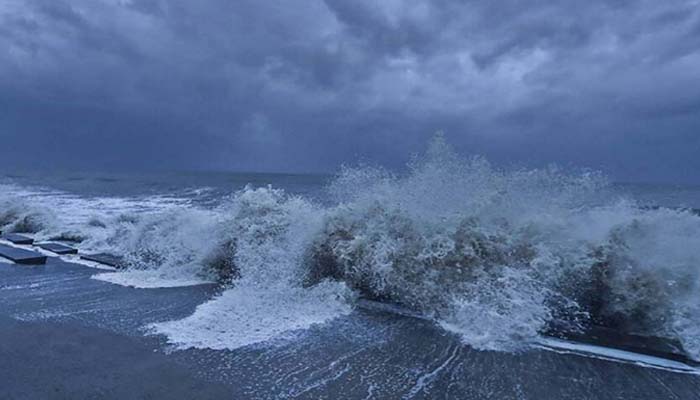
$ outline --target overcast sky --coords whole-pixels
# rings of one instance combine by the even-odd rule
[[[444,130],[449,141],[464,155],[481,154],[501,165],[540,165],[553,164],[600,169],[618,180],[700,182],[700,1],[574,0],[570,1],[324,0],[0,0],[0,168],[118,169],[207,169],[285,171],[334,171],[341,163],[368,162],[396,168],[421,149],[436,130]]]

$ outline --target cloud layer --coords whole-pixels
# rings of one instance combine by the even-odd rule
[[[463,154],[483,154],[499,163],[535,165],[554,163],[603,169],[617,179],[700,182],[700,2],[607,0],[546,2],[426,0],[404,1],[336,0],[298,2],[238,0],[6,0],[0,4],[0,138],[0,165],[110,169],[191,168],[302,171],[330,171],[341,163],[362,160],[398,167],[437,130],[442,130]],[[35,157],[27,158],[27,147]]]

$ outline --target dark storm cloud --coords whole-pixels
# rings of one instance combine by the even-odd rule
[[[549,163],[600,168],[620,179],[680,180],[700,182],[700,4],[696,1],[621,1],[609,0],[544,2],[500,1],[400,1],[338,0],[294,2],[271,1],[97,0],[7,0],[0,5],[0,165],[81,168],[209,168],[283,170],[332,170],[340,163],[361,160],[399,166],[437,130],[444,130],[455,146],[464,153],[482,153],[500,163],[541,165]],[[28,160],[25,148],[37,156]]]

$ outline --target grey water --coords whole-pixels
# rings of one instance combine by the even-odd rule
[[[0,184],[12,184],[31,189],[55,190],[89,198],[106,197],[122,197],[175,196],[191,199],[195,204],[205,206],[217,205],[225,198],[248,185],[255,187],[271,186],[283,189],[289,193],[306,197],[320,201],[326,201],[325,187],[334,179],[334,174],[297,174],[250,172],[202,171],[176,171],[141,173],[124,173],[57,171],[16,171],[0,174]],[[612,182],[611,187],[617,195],[633,199],[643,206],[700,209],[700,185],[662,183],[626,182]]]
[[[0,176],[0,183],[12,184],[29,189],[52,190],[89,198],[110,197],[125,197],[142,198],[150,196],[172,196],[190,199],[195,204],[203,206],[217,205],[223,199],[248,185],[259,187],[270,185],[283,189],[290,193],[311,198],[321,198],[323,189],[332,179],[332,175],[310,174],[257,173],[191,171],[183,172],[119,173],[90,172],[25,171],[6,173]]]
[[[698,399],[699,376],[615,361],[601,357],[533,349],[526,351],[494,351],[475,348],[431,320],[386,310],[357,307],[347,314],[269,342],[224,349],[176,347],[163,336],[148,331],[149,324],[189,318],[202,303],[215,302],[230,288],[210,284],[184,287],[141,289],[108,283],[93,278],[97,271],[53,256],[45,266],[27,268],[0,262],[0,357],[7,362],[0,369],[0,381],[13,383],[0,388],[0,397],[11,398],[211,398],[444,398],[467,399],[496,398],[510,399],[537,398],[608,399],[631,398]],[[151,204],[213,210],[246,188],[279,188],[292,195],[323,204],[331,201],[326,189],[335,178],[331,175],[209,172],[168,172],[144,174],[86,173],[11,173],[0,176],[0,206],[14,209],[7,219],[45,218],[43,230],[63,230],[53,224],[72,221],[64,215],[81,214],[87,206],[91,215],[109,209],[138,216],[142,211],[132,205]],[[612,183],[612,195],[635,199],[641,207],[700,208],[700,187],[633,183]],[[107,243],[121,249],[114,242],[131,237],[138,246],[160,238],[150,234],[151,225],[137,226],[131,218],[125,223],[117,218]],[[82,221],[77,225],[99,238],[105,228]],[[295,303],[274,296],[277,305],[293,316]],[[173,252],[167,243],[160,242],[163,253]],[[218,336],[204,327],[203,337]],[[169,226],[167,216],[155,222]],[[31,202],[32,213],[22,214]],[[253,272],[262,273],[269,266],[265,265]],[[230,329],[230,325],[220,324],[217,329]],[[42,236],[42,230],[28,233]],[[33,365],[43,365],[39,373]],[[187,233],[190,226],[179,226]],[[237,303],[228,310],[235,313]]]

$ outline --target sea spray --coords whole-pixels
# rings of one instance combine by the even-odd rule
[[[235,251],[230,255],[237,279],[229,284],[229,288],[216,298],[198,307],[193,315],[182,320],[161,323],[150,326],[151,332],[167,334],[169,340],[178,347],[233,348],[275,339],[350,312],[350,305],[353,295],[344,283],[325,281],[310,287],[303,287],[302,283],[305,272],[304,255],[315,235],[320,229],[323,219],[323,211],[302,198],[289,196],[282,191],[269,188],[247,188],[237,194],[228,208],[231,217],[228,234],[229,248]]]
[[[26,201],[23,195],[24,191],[14,185],[4,184],[0,186],[0,231],[5,232],[36,233],[55,227],[56,216],[48,207]]]
[[[588,204],[598,203],[606,181],[596,174],[566,175],[555,169],[506,172],[497,170],[480,157],[462,161],[439,136],[432,144],[425,158],[414,161],[408,175],[398,177],[377,169],[346,169],[330,188],[336,196],[347,199],[328,213],[324,230],[310,252],[310,276],[315,280],[327,277],[346,282],[364,296],[398,303],[433,316],[445,326],[462,334],[467,342],[479,348],[510,350],[523,347],[545,329],[557,312],[551,309],[552,304],[566,305],[568,322],[577,322],[584,313],[577,309],[576,301],[557,289],[558,275],[562,275],[560,264],[569,263],[566,268],[589,267],[592,262],[586,246],[568,246],[575,238],[566,233],[572,215]]]
[[[0,230],[7,232],[17,232],[32,233],[37,240],[55,240],[81,242],[80,248],[89,251],[112,251],[114,246],[120,244],[125,232],[131,229],[139,221],[150,216],[157,215],[168,210],[189,208],[187,199],[164,196],[118,197],[87,197],[60,191],[37,187],[22,187],[13,183],[0,183]]]
[[[409,175],[398,176],[376,169],[346,169],[331,188],[341,204],[328,211],[324,231],[309,252],[311,282],[329,278],[345,282],[364,296],[400,304],[433,316],[441,325],[462,335],[466,342],[478,348],[511,350],[524,348],[544,332],[562,328],[583,331],[590,325],[603,325],[623,332],[666,337],[681,341],[688,352],[697,359],[698,281],[700,274],[700,218],[684,210],[642,209],[632,201],[612,197],[607,180],[595,173],[566,174],[557,169],[501,171],[480,158],[462,160],[438,137],[425,157],[412,163]]]

